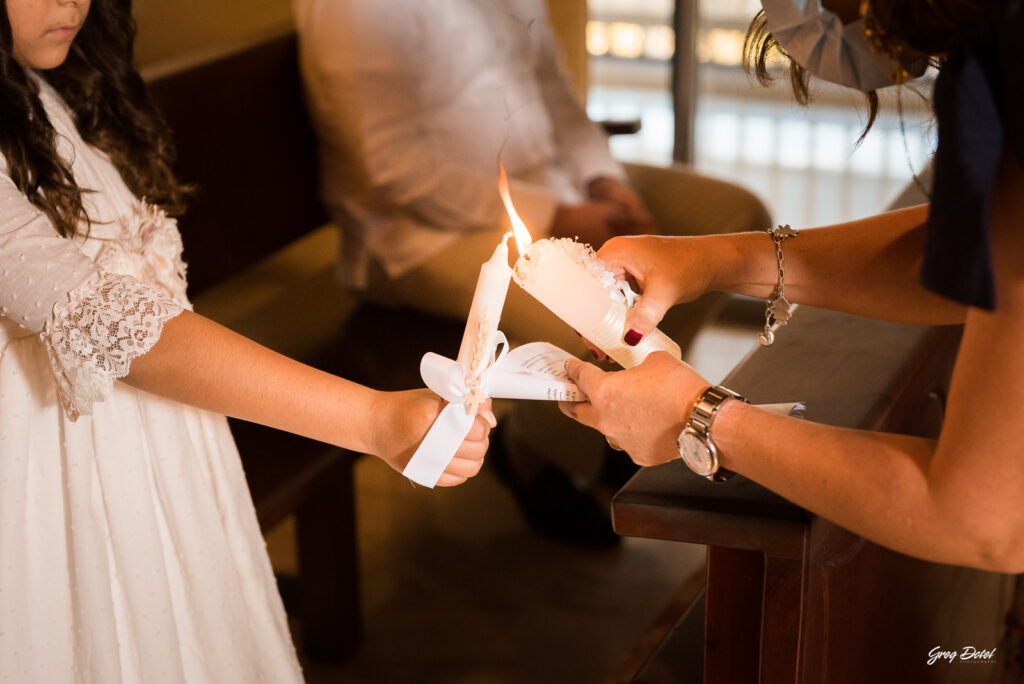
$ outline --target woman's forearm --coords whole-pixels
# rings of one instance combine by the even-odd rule
[[[722,462],[808,509],[882,545],[925,558],[1011,572],[1024,572],[1024,462],[1021,447],[1024,442],[1024,352],[1024,237],[1019,228],[1024,221],[1024,173],[1011,155],[1006,161],[993,195],[990,240],[998,306],[992,311],[965,307],[964,330],[949,390],[941,435],[936,443],[916,438],[840,429],[769,415],[737,402],[727,402],[715,423],[715,439],[722,444]],[[879,231],[889,232],[891,248],[905,259],[917,250],[902,244],[909,234],[883,222]],[[801,272],[825,267],[810,263],[813,241],[807,240],[804,253],[792,249]],[[816,255],[840,272],[836,279],[843,280],[842,255]],[[872,260],[851,248],[855,261],[850,267],[871,270]],[[794,247],[813,230],[786,245]],[[912,301],[921,296],[915,292],[902,301]],[[870,244],[866,235],[855,243]],[[908,281],[906,289],[921,287]],[[835,246],[848,244],[837,238]],[[917,219],[911,212],[902,218]]]
[[[361,452],[370,452],[374,425],[373,416],[377,392],[297,362],[270,350],[199,315],[187,311],[167,322],[160,339],[150,352],[136,359],[124,381],[137,388],[212,411],[277,428]]]
[[[948,477],[932,468],[937,445],[933,440],[899,435],[837,428],[771,414],[738,402],[727,402],[716,420],[715,438],[723,467],[735,470],[810,511],[880,545],[928,560],[1006,572],[1024,571],[1024,554],[1007,542],[1020,537],[1013,514],[1000,516],[974,506],[961,495],[982,484],[979,478],[962,477],[951,486]],[[996,500],[1009,493],[1002,488],[987,490],[986,497]]]
[[[802,303],[875,318],[921,324],[962,323],[966,309],[923,288],[919,280],[928,205],[921,205],[839,225],[803,230],[783,243],[786,297],[793,303]],[[764,298],[771,293],[778,280],[778,267],[773,242],[764,232],[705,237],[711,260],[711,285],[713,289]]]

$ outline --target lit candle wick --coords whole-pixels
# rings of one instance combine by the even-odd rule
[[[527,247],[532,243],[532,238],[525,224],[521,219],[515,209],[511,199],[510,188],[506,172],[504,166],[499,163],[499,183],[498,185],[499,193],[510,219],[511,225],[511,231],[515,238],[518,251],[520,255],[525,254]]]

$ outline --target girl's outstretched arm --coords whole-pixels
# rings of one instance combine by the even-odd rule
[[[379,457],[400,473],[445,403],[428,390],[382,393],[308,366],[266,348],[200,315],[185,311],[166,323],[159,340],[149,352],[135,359],[124,381],[139,389],[230,416],[251,421]],[[456,485],[479,472],[488,443],[488,431],[494,420],[489,410],[478,416],[469,435],[438,484]]]

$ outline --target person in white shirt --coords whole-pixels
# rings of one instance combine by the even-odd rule
[[[480,265],[489,257],[510,223],[497,193],[499,160],[509,173],[513,203],[534,237],[575,237],[598,248],[610,237],[624,234],[733,232],[769,226],[765,206],[748,191],[682,168],[623,167],[611,158],[605,134],[589,119],[570,88],[542,0],[294,0],[301,68],[321,149],[322,193],[326,207],[344,234],[338,276],[371,300],[464,319],[470,306]],[[591,505],[599,523],[562,514],[577,483],[596,480],[607,445],[561,419],[553,405],[525,402],[513,408],[503,427],[509,474],[531,524],[555,536],[586,541],[614,541],[605,512]],[[500,326],[513,341],[547,340],[577,354],[586,350],[575,333],[518,288],[510,288]],[[715,300],[708,299],[681,313],[664,327],[685,349]],[[536,501],[550,496],[554,512]],[[577,496],[579,511],[589,506]]]

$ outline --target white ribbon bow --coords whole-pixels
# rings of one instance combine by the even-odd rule
[[[420,368],[421,376],[427,386],[448,402],[403,471],[404,475],[416,483],[433,488],[472,427],[475,416],[466,407],[471,394],[488,398],[499,398],[568,401],[584,401],[584,395],[564,374],[564,364],[571,354],[547,342],[533,342],[510,351],[506,336],[498,330],[491,362],[481,376],[474,393],[466,385],[465,368],[452,359],[428,351],[422,358]]]

